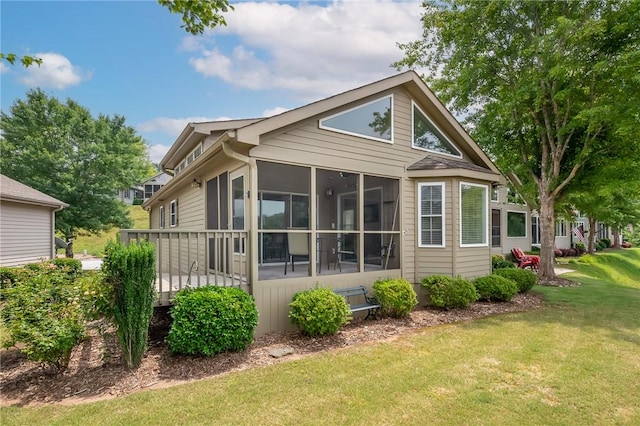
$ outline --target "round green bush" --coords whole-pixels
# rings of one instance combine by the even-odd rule
[[[303,291],[295,294],[289,306],[290,308],[289,317],[293,323],[301,329],[303,333],[312,336],[331,334],[337,333],[343,325],[347,324],[351,319],[351,315],[349,306],[343,297],[333,292],[330,288],[322,287],[312,289]]]
[[[373,286],[374,294],[381,306],[382,314],[386,316],[397,318],[402,318],[408,315],[418,303],[416,294],[411,284],[406,280],[402,278],[377,280]]]
[[[460,278],[453,278],[442,275],[434,275],[424,278],[421,282],[422,287],[425,288],[430,305],[446,309],[459,308],[465,308],[478,299],[478,295],[474,286],[470,281]]]
[[[473,283],[478,293],[481,300],[494,301],[501,301],[506,302],[511,300],[518,291],[518,286],[514,281],[499,275],[492,275],[486,276],[475,279]]]
[[[492,255],[492,270],[496,271],[494,270],[509,268],[515,268],[515,265],[511,262],[507,260],[501,255]]]
[[[172,353],[210,356],[227,351],[243,351],[252,343],[254,330],[258,321],[258,312],[253,298],[247,293],[237,288],[229,287],[207,286],[194,289],[186,289],[179,292],[176,296],[174,305],[171,312],[173,322],[167,338],[167,342]]]
[[[511,280],[515,282],[518,287],[518,292],[523,293],[529,291],[537,282],[537,275],[533,272],[529,270],[521,269],[500,269],[495,271],[494,274],[504,277]]]

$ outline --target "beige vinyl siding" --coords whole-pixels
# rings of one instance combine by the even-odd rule
[[[456,254],[456,261],[454,273],[455,276],[461,276],[465,278],[473,278],[491,274],[491,251],[489,247],[482,247],[480,248],[461,248]]]
[[[49,259],[53,253],[53,214],[51,208],[13,202],[3,201],[0,205],[0,266],[11,266],[38,261],[42,259]]]
[[[401,184],[402,195],[401,198],[402,207],[401,222],[401,231],[404,231],[401,239],[403,243],[401,256],[402,260],[401,266],[403,273],[403,277],[411,282],[418,283],[420,273],[416,272],[418,268],[417,259],[417,232],[416,211],[417,207],[416,188],[417,187],[415,181],[410,179],[402,179]]]

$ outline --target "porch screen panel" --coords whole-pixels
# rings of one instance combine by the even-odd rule
[[[460,230],[461,234],[460,241],[462,246],[487,246],[487,186],[465,183],[460,183]]]
[[[220,185],[219,186],[220,196],[219,198],[220,202],[219,206],[220,216],[220,222],[219,229],[224,230],[229,229],[229,202],[228,179],[228,173],[225,172],[219,176]]]
[[[492,209],[492,221],[491,225],[492,233],[492,247],[501,247],[501,214],[499,209]]]

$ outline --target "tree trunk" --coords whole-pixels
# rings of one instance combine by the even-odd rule
[[[612,247],[617,249],[621,248],[621,233],[620,228],[616,227],[614,227],[613,232],[613,242]]]
[[[68,238],[68,241],[67,246],[65,250],[65,256],[68,258],[72,258],[74,257],[73,248],[73,238]]]
[[[555,224],[554,199],[546,192],[540,196],[540,210],[541,232],[541,257],[539,277],[552,278],[556,277],[554,268],[555,260]]]
[[[594,251],[595,233],[596,225],[596,221],[593,217],[589,217],[589,228],[588,243],[588,247],[587,249],[588,253],[593,254],[595,250]]]

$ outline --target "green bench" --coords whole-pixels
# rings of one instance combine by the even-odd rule
[[[356,312],[367,311],[367,315],[365,319],[372,315],[377,318],[381,306],[376,298],[367,295],[367,289],[363,286],[345,288],[337,289],[332,290],[346,299],[352,313]]]

